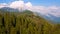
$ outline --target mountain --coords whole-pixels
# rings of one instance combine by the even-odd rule
[[[8,7],[2,7],[4,8],[0,8],[1,11],[5,11],[14,12],[18,12],[20,10]]]
[[[60,23],[60,17],[56,17],[57,16],[51,15],[51,14],[48,14],[49,16],[45,16],[46,19],[51,21],[55,23]],[[49,17],[50,16],[50,17]]]
[[[60,34],[60,24],[53,24],[47,20],[45,19],[41,16],[35,15],[32,11],[26,10],[22,12],[6,12],[2,14],[0,11],[0,34]],[[4,11],[3,10],[3,12],[4,12]]]
[[[15,12],[19,14],[19,13],[27,13],[29,14],[33,12],[34,14],[44,18],[47,20],[54,22],[54,23],[60,23],[60,17],[56,17],[57,16],[51,15],[51,14],[48,14],[49,16],[46,15],[43,15],[37,12],[34,12],[29,10],[21,10],[20,12],[18,9],[10,8],[10,7],[3,7],[3,8],[0,8],[0,10],[1,12],[13,12],[13,13]],[[50,16],[50,17],[49,16]]]

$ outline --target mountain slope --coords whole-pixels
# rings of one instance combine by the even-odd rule
[[[50,32],[56,30],[52,27],[54,27],[54,24],[49,23],[48,21],[41,17],[35,15],[30,11],[26,10],[26,12],[21,13],[17,14],[19,13],[14,13],[6,12],[2,14],[0,12],[0,34],[2,34],[2,32],[5,34],[48,34],[53,33],[51,34],[55,33],[53,32],[54,33]],[[27,11],[28,11],[28,12],[27,13]],[[50,27],[51,27],[51,28],[50,29]]]

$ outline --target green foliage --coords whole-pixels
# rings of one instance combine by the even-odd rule
[[[60,34],[60,24],[53,24],[49,22],[43,18],[35,15],[31,12],[27,10],[25,11],[27,12],[23,11],[25,12],[18,14],[20,13],[15,13],[17,14],[8,12],[2,13],[0,13],[0,34]]]

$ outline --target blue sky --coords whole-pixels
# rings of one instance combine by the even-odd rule
[[[55,6],[53,5],[58,6],[60,6],[60,0],[23,0],[24,2],[28,2],[29,1],[30,2],[34,5],[38,5],[49,6]],[[0,0],[0,3],[9,3],[17,0]]]

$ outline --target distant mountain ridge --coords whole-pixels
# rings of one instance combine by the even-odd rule
[[[19,10],[18,9],[14,9],[9,7],[2,7],[4,8],[0,8],[0,10],[5,11],[14,12],[18,12]]]
[[[60,23],[60,17],[57,17],[53,15],[49,14],[47,14],[51,17],[45,16],[45,18],[55,22],[56,23]]]

